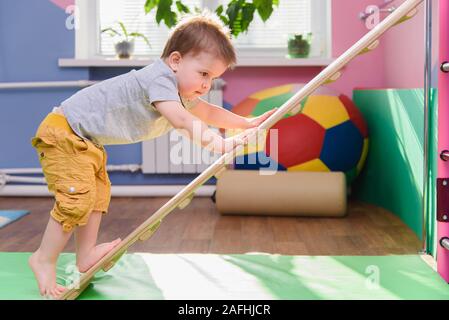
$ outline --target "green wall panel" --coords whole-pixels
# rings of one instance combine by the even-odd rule
[[[377,205],[389,210],[398,216],[421,238],[422,234],[423,163],[423,136],[424,118],[423,107],[424,95],[422,89],[386,89],[384,90],[354,90],[353,100],[363,114],[368,124],[370,140],[370,147],[365,165],[360,175],[353,185],[352,194],[357,199]]]

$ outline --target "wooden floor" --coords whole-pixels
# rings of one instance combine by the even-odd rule
[[[371,205],[358,202],[350,202],[347,218],[308,218],[241,216],[221,216],[216,210],[213,202],[208,198],[195,198],[189,206],[182,210],[176,210],[166,217],[155,235],[145,242],[139,242],[130,248],[128,252],[177,253],[238,253],[255,252],[276,253],[286,255],[368,255],[415,254],[421,249],[421,244],[416,235],[396,216],[385,210]],[[52,198],[0,198],[0,209],[30,209],[30,214],[0,230],[0,251],[17,252],[30,252],[37,249],[49,217],[49,212],[53,205]],[[166,202],[169,198],[112,198],[110,211],[103,219],[99,237],[100,242],[109,241],[118,237],[124,238]],[[73,253],[74,243],[72,238],[64,251]]]

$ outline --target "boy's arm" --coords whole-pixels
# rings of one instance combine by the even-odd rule
[[[197,104],[189,111],[194,115],[206,123],[214,127],[220,128],[231,129],[244,129],[252,127],[249,122],[247,118],[240,116],[214,104],[211,104],[199,98]]]
[[[184,108],[180,102],[174,101],[158,101],[153,103],[157,110],[171,123],[174,128],[182,131],[182,133],[187,135],[190,139],[204,147],[208,148],[215,152],[222,153],[230,151],[238,144],[245,144],[247,141],[247,137],[253,133],[249,130],[238,137],[231,139],[224,139],[218,134],[212,130],[202,121],[197,117],[186,110]]]

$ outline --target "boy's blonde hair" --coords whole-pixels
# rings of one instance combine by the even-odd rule
[[[201,13],[193,15],[186,15],[176,26],[172,32],[169,39],[166,44],[161,57],[166,59],[173,51],[178,51],[181,55],[185,55],[189,53],[195,55],[201,52],[207,52],[216,55],[232,69],[236,63],[236,55],[235,50],[231,42],[231,38],[229,30],[221,21],[217,16],[206,10]]]

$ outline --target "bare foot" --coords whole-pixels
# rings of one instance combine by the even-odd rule
[[[64,287],[56,283],[56,264],[41,258],[38,251],[37,251],[31,255],[28,262],[35,276],[38,283],[39,290],[41,295],[47,298],[55,299],[63,293],[67,288]]]
[[[89,270],[96,263],[123,240],[119,238],[111,242],[101,244],[94,247],[88,254],[83,256],[77,257],[77,264],[79,272],[83,273]]]

